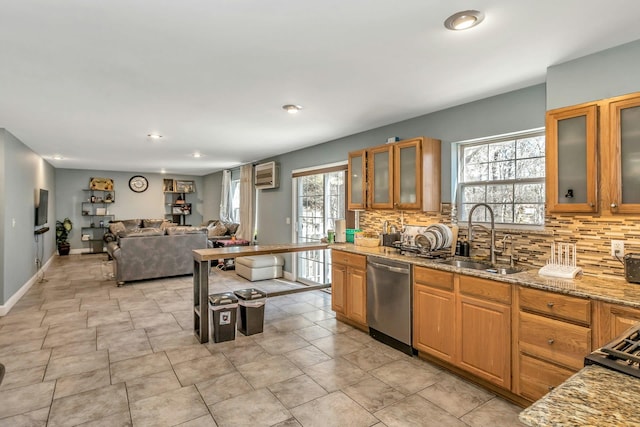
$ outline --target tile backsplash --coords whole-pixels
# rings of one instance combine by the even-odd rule
[[[549,259],[551,242],[573,243],[576,245],[578,267],[581,266],[585,275],[624,278],[624,269],[622,264],[610,256],[611,239],[624,240],[626,253],[640,252],[640,216],[620,215],[572,215],[546,215],[544,229],[538,230],[507,229],[496,228],[496,245],[499,249],[504,233],[513,235],[515,252],[519,257],[518,263],[533,267],[542,267]],[[376,210],[359,212],[360,230],[374,232],[381,232],[384,220],[400,228],[401,223],[413,225],[423,225],[440,222],[450,225],[451,217],[436,213]],[[489,235],[480,231],[474,234],[474,240],[471,245],[471,255],[488,259]],[[460,223],[460,236],[467,237],[466,223]],[[499,259],[506,262],[507,258]]]

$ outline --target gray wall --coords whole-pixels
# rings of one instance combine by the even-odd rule
[[[213,219],[219,219],[219,215],[221,198],[222,172],[217,172],[203,177],[204,190],[203,217],[206,221]]]
[[[2,305],[37,273],[35,261],[36,257],[42,258],[44,264],[54,254],[55,196],[55,175],[53,167],[5,129],[0,129],[0,162],[1,168],[0,193],[0,276],[0,301]],[[49,190],[49,226],[53,229],[39,236],[36,244],[34,233],[35,215],[35,204],[37,192],[41,188]]]
[[[490,136],[540,127],[544,127],[545,113],[545,85],[537,85],[531,87],[511,92],[386,126],[268,159],[263,161],[275,160],[280,163],[280,188],[270,190],[259,190],[258,195],[258,239],[261,244],[282,243],[291,241],[291,225],[286,224],[286,217],[292,217],[292,193],[291,170],[346,160],[348,151],[384,144],[389,136],[396,136],[402,139],[418,136],[434,137],[442,140],[442,201],[450,201],[451,143],[469,139]]]
[[[640,91],[640,78],[638,72],[640,68],[640,41],[635,41],[561,64],[549,67],[547,71],[547,109],[553,109]]]
[[[196,193],[187,195],[187,202],[192,203],[192,214],[186,217],[187,223],[198,227],[203,221],[203,211],[204,207],[203,198],[204,190],[203,178],[183,175],[170,175],[146,173],[140,174],[146,177],[149,183],[147,190],[141,193],[136,193],[130,190],[128,184],[131,177],[138,174],[129,172],[102,171],[67,169],[56,169],[56,205],[57,219],[61,220],[68,216],[72,221],[74,226],[69,239],[73,251],[89,247],[81,241],[81,227],[90,225],[90,218],[81,214],[81,202],[87,199],[89,193],[81,190],[89,188],[90,177],[99,177],[112,178],[114,182],[114,188],[115,202],[108,206],[108,214],[115,214],[115,219],[151,218],[165,218],[165,196],[163,192],[163,179],[182,179],[195,181]]]

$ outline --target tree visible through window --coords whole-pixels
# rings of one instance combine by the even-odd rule
[[[469,144],[460,144],[458,148],[458,195],[460,203],[459,220],[468,221],[468,212],[476,203],[485,203],[492,207],[495,217],[495,222],[505,224],[542,225],[544,220],[545,186],[545,139],[544,132],[536,132],[509,138],[495,138]],[[474,213],[474,221],[488,222],[490,218],[485,209],[477,209]]]

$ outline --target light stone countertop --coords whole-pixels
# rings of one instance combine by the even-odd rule
[[[640,426],[640,420],[640,380],[632,376],[614,371],[600,366],[592,365],[584,368],[529,407],[522,411],[519,416],[521,422],[529,426],[606,426],[610,427],[623,426]]]
[[[479,270],[456,267],[444,264],[439,264],[437,260],[407,255],[401,255],[399,249],[381,246],[375,247],[356,246],[350,243],[329,244],[329,248],[364,255],[377,256],[390,259],[407,262],[417,265],[472,276],[484,278],[534,288],[623,305],[640,309],[640,284],[631,284],[622,279],[597,277],[593,276],[580,275],[574,279],[549,278],[538,275],[538,268],[528,270],[518,273],[506,275],[502,275]]]

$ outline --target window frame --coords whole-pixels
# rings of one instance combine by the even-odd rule
[[[463,182],[464,171],[463,148],[471,146],[477,146],[494,144],[502,142],[541,136],[545,138],[545,150],[542,156],[533,158],[542,158],[546,161],[546,141],[545,128],[541,127],[522,131],[455,142],[452,146],[452,189],[453,195],[452,199],[457,209],[455,220],[461,223],[467,223],[468,219],[463,219],[463,192],[465,186],[479,185],[488,186],[492,185],[539,184],[543,184],[543,202],[532,202],[532,204],[540,204],[542,209],[542,222],[538,224],[524,224],[512,222],[496,222],[495,227],[504,229],[508,228],[515,229],[538,230],[544,229],[546,214],[545,206],[546,202],[545,196],[546,188],[546,167],[543,171],[543,176],[536,178],[512,178],[503,180],[471,181]],[[509,204],[513,207],[517,204],[515,199]],[[488,165],[499,161],[488,161]],[[512,219],[516,211],[512,208]],[[489,221],[477,220],[481,223]],[[490,206],[496,204],[489,202]],[[484,202],[487,203],[486,196]]]

